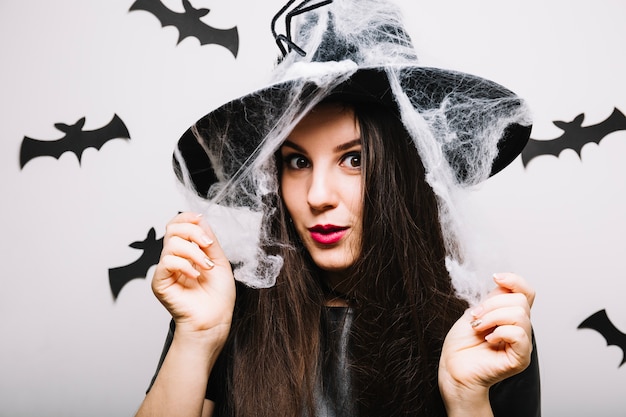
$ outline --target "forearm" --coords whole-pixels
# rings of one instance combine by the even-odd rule
[[[223,344],[195,335],[189,335],[176,333],[171,345],[155,381],[135,417],[180,416],[198,417],[202,415],[202,410],[209,376]]]

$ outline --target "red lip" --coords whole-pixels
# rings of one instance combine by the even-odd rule
[[[328,245],[334,244],[338,242],[343,238],[347,231],[349,227],[345,227],[326,224],[328,225],[316,225],[308,229],[310,233],[312,239],[317,242],[321,244]]]

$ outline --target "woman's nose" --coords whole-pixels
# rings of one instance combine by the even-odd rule
[[[309,187],[307,191],[307,201],[312,210],[321,211],[336,207],[338,199],[336,187],[336,183],[333,179],[332,175],[328,170],[314,169],[310,178]]]

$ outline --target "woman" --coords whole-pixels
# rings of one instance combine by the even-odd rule
[[[489,386],[523,370],[528,365],[532,348],[529,311],[535,294],[521,278],[511,274],[497,275],[498,289],[471,315],[462,311],[468,306],[454,295],[444,263],[445,256],[434,195],[425,182],[419,157],[394,114],[372,105],[350,107],[334,102],[319,105],[299,123],[280,150],[282,207],[276,221],[276,232],[301,245],[300,251],[286,250],[284,271],[276,286],[262,291],[243,288],[237,299],[240,306],[230,331],[236,291],[229,263],[211,230],[198,217],[188,213],[177,216],[168,227],[162,258],[152,283],[155,293],[175,319],[177,329],[164,363],[147,398],[159,403],[171,395],[178,413],[193,404],[209,416],[214,403],[203,399],[212,366],[230,334],[230,345],[225,350],[234,362],[228,363],[225,378],[213,382],[220,392],[221,408],[229,403],[243,415],[297,415],[299,410],[320,407],[349,411],[353,407],[364,407],[360,415],[443,415],[438,394],[440,387],[449,415],[457,415],[456,406],[469,415],[490,415]],[[349,311],[354,340],[350,342],[356,396],[336,398],[341,387],[320,397],[316,372],[336,360],[331,329],[326,328],[334,307],[350,307],[338,313],[344,321]],[[508,410],[519,411],[519,405],[508,402]],[[331,378],[322,389],[333,389]],[[448,333],[440,361],[441,343]]]
[[[426,180],[436,169],[426,169],[401,107],[368,95],[357,95],[350,85],[374,87],[358,81],[358,72],[325,90],[318,87],[306,93],[322,97],[288,117],[285,136],[277,136],[268,170],[278,179],[276,191],[263,194],[264,216],[263,252],[282,261],[275,284],[263,289],[235,284],[230,262],[208,222],[196,214],[182,213],[168,224],[162,256],[152,282],[154,293],[172,315],[172,325],[159,369],[137,415],[215,415],[396,416],[409,415],[490,416],[539,415],[538,374],[529,316],[535,293],[522,278],[513,274],[496,274],[494,290],[479,304],[469,309],[467,301],[459,297],[452,283],[447,260],[458,248],[451,244],[442,212],[442,192]],[[244,113],[249,123],[252,113],[228,110],[214,112],[207,123],[240,127],[241,123],[222,123],[223,117]],[[455,170],[457,179],[468,177],[468,166]],[[194,135],[207,137],[202,127],[194,129]],[[213,166],[216,179],[225,174]],[[211,137],[222,137],[213,128]],[[253,101],[267,103],[256,95]]]

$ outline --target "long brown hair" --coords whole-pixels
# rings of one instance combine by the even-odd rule
[[[445,264],[445,251],[435,194],[425,180],[424,168],[414,144],[395,113],[380,106],[356,106],[361,127],[366,167],[363,224],[363,252],[355,267],[355,273],[360,279],[355,289],[355,297],[359,302],[353,326],[352,347],[362,416],[445,415],[437,384],[438,364],[442,343],[448,331],[466,307],[466,303],[456,298]]]
[[[362,250],[352,272],[352,288],[347,296],[353,301],[354,321],[350,331],[350,371],[353,377],[355,401],[361,416],[445,415],[437,384],[438,363],[442,343],[449,329],[466,307],[466,303],[455,296],[445,264],[445,250],[439,221],[436,197],[424,179],[424,169],[416,149],[394,111],[375,104],[352,103],[361,130],[365,173]],[[233,327],[225,351],[230,360],[225,380],[228,401],[217,406],[218,415],[252,416],[302,415],[303,411],[311,416],[314,404],[313,393],[320,368],[324,329],[324,291],[319,272],[300,243],[279,196],[273,196],[277,209],[268,220],[277,239],[293,245],[269,248],[283,257],[284,265],[275,287],[258,290],[239,288]]]

